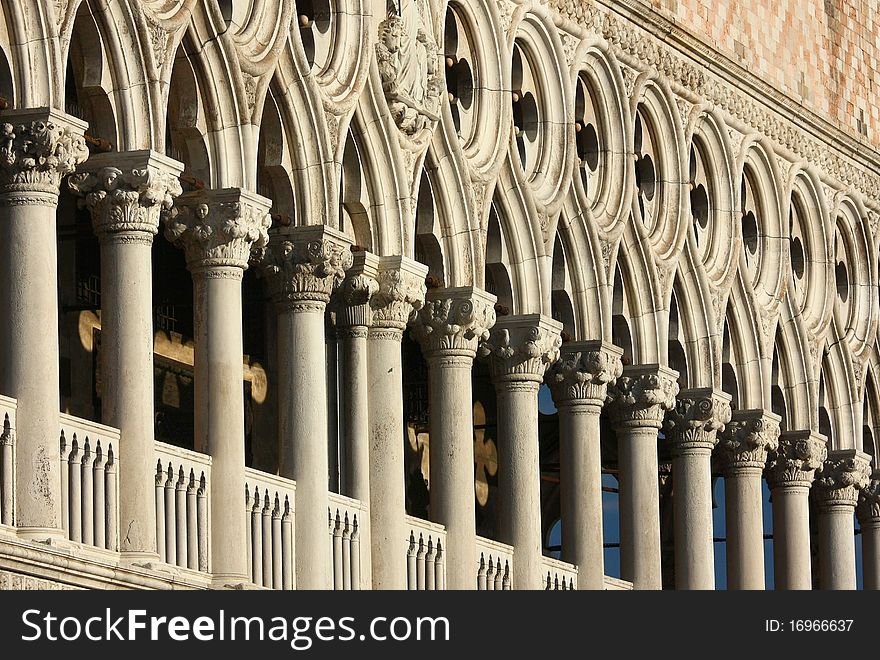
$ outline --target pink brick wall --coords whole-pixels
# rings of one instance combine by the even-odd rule
[[[876,0],[641,0],[664,15],[701,36],[745,67],[797,101],[855,135],[866,135],[869,142],[880,146],[880,70],[880,2]]]

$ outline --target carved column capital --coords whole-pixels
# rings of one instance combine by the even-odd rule
[[[85,122],[50,108],[7,111],[3,113],[4,122],[0,126],[0,205],[56,205],[61,180],[64,176],[73,172],[89,155],[83,135],[87,126]]]
[[[612,344],[601,341],[585,341],[563,343],[560,352],[560,359],[549,367],[545,376],[545,381],[550,388],[555,402],[558,407],[577,405],[587,406],[599,412],[605,402],[608,385],[614,383],[623,373],[621,358],[624,351]]]
[[[369,299],[372,313],[372,323],[370,335],[377,338],[400,339],[414,312],[418,311],[424,304],[426,292],[425,278],[429,267],[408,258],[399,256],[380,257],[377,275],[378,291]]]
[[[538,314],[516,316],[505,316],[498,318],[487,339],[479,343],[478,352],[481,357],[488,358],[492,383],[541,383],[548,365],[558,360],[561,337],[562,323]]]
[[[816,471],[827,457],[827,440],[824,436],[805,430],[784,432],[780,434],[777,448],[769,454],[765,475],[771,489],[778,487],[793,487],[810,488]]]
[[[724,430],[725,425],[731,420],[730,395],[710,388],[695,388],[680,391],[674,406],[665,417],[664,429],[673,457],[691,453],[711,453],[717,442],[717,433]]]
[[[173,208],[162,213],[166,238],[185,251],[187,267],[194,273],[232,267],[245,270],[253,252],[258,259],[268,243],[268,229],[271,223],[269,212],[272,203],[266,198],[238,188],[228,188],[215,190],[202,190],[185,193],[178,198]]]
[[[434,289],[427,292],[425,304],[411,323],[411,332],[420,343],[426,358],[458,355],[471,358],[475,356],[479,342],[487,340],[496,321],[494,305],[497,297],[484,291],[470,287],[458,288]]]
[[[659,430],[662,425],[665,412],[675,407],[675,398],[678,393],[678,373],[670,368],[657,364],[635,365],[624,367],[622,375],[613,384],[609,385],[606,399],[612,423],[616,427],[652,427]]]
[[[870,456],[863,452],[854,449],[850,450],[832,450],[828,452],[828,457],[816,472],[813,492],[820,509],[827,509],[839,506],[856,507],[859,496],[859,491],[869,485],[871,472]]]
[[[260,271],[266,279],[271,297],[279,306],[296,311],[323,311],[334,290],[344,279],[346,270],[353,263],[349,239],[337,231],[323,225],[287,228],[273,232],[258,264]]]
[[[334,306],[336,313],[336,327],[338,336],[353,335],[360,337],[365,336],[372,320],[370,301],[380,288],[377,279],[380,257],[363,250],[353,252],[353,260],[338,291]]]
[[[730,421],[718,435],[719,441],[714,454],[719,467],[725,475],[731,475],[743,470],[764,470],[769,453],[777,449],[779,440],[781,418],[776,414],[758,409],[732,411]]]
[[[875,470],[871,479],[859,492],[859,499],[856,511],[857,516],[861,525],[864,526],[871,525],[880,526],[880,470]]]
[[[89,158],[79,172],[69,177],[68,184],[71,190],[79,196],[78,204],[89,209],[95,233],[102,239],[117,234],[147,234],[142,239],[149,243],[158,230],[161,210],[171,210],[174,200],[182,191],[178,177],[183,170],[183,164],[151,150],[143,150],[124,153],[101,153]]]

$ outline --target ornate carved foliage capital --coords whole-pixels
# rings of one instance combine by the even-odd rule
[[[614,425],[641,426],[650,426],[659,429],[662,425],[664,413],[674,407],[679,388],[677,382],[678,375],[676,371],[657,364],[625,367],[621,376],[612,384],[608,386],[606,401]]]
[[[481,342],[478,349],[478,355],[489,359],[490,372],[493,382],[507,382],[526,381],[541,382],[547,367],[558,359],[560,346],[562,325],[558,322],[543,316],[535,314],[531,315],[504,317],[498,320],[496,325],[491,329],[489,338]]]
[[[496,298],[490,294],[468,287],[456,289],[441,289],[429,291],[425,304],[419,312],[411,325],[411,330],[427,356],[456,352],[468,353],[472,358],[476,353],[479,342],[489,339],[491,329],[496,321],[494,306]]]
[[[812,483],[816,469],[820,467],[827,456],[826,440],[823,436],[806,431],[793,431],[780,434],[777,449],[770,453],[765,475],[771,488],[792,486],[809,487]]]
[[[41,193],[57,195],[61,179],[66,175],[72,173],[81,162],[85,161],[89,154],[83,135],[85,125],[77,126],[71,118],[45,109],[18,113],[17,123],[0,123],[0,193]],[[39,203],[39,197],[35,197],[33,203]]]
[[[278,304],[295,306],[305,303],[318,303],[323,306],[329,301],[333,290],[341,284],[352,261],[349,241],[340,234],[322,226],[299,228],[306,231],[298,231],[279,233],[272,236],[259,264],[262,272],[266,277],[272,297]]]
[[[371,323],[372,316],[370,306],[370,300],[379,291],[379,285],[376,279],[378,271],[379,257],[363,250],[358,250],[352,254],[352,265],[345,274],[345,278],[339,288],[335,305],[337,330],[348,328],[353,330],[349,333],[342,332],[337,336],[361,337],[363,333],[355,328],[367,328]]]
[[[870,481],[871,469],[869,455],[856,450],[837,450],[828,452],[828,456],[816,473],[813,491],[820,506],[825,507],[844,505],[855,507],[858,500],[858,491],[866,487]]]
[[[862,525],[870,523],[876,524],[880,524],[880,471],[875,471],[872,478],[859,492],[859,499],[856,511],[859,520]]]
[[[717,443],[717,433],[724,430],[725,425],[731,420],[730,395],[707,388],[681,390],[673,407],[666,416],[664,427],[666,436],[670,443],[673,456],[694,451],[711,451]]]
[[[562,346],[560,360],[552,364],[544,377],[558,406],[568,402],[581,402],[590,403],[599,408],[605,403],[608,385],[615,382],[623,373],[622,356],[623,350],[605,342],[594,341],[569,343]]]
[[[78,173],[68,178],[68,185],[73,192],[78,193],[80,206],[88,208],[91,214],[94,230],[99,235],[122,232],[144,232],[153,235],[158,231],[160,210],[171,210],[174,200],[182,191],[177,172],[150,167],[120,169],[112,166],[104,166],[93,172]]]
[[[194,272],[216,267],[229,266],[246,269],[253,251],[258,258],[268,244],[268,229],[271,223],[269,214],[270,202],[263,197],[237,189],[225,189],[216,191],[188,193],[181,196],[175,206],[162,214],[166,238],[185,251],[188,268]]]
[[[722,470],[727,473],[741,469],[763,469],[766,464],[768,453],[777,449],[780,435],[780,419],[778,415],[760,410],[740,410],[732,413],[731,420],[719,434],[716,456]]]
[[[380,261],[379,268],[376,278],[378,285],[378,290],[372,297],[370,301],[373,325],[380,328],[390,328],[401,331],[405,329],[413,314],[423,307],[426,291],[425,278],[429,269],[420,263],[401,257],[382,257]]]

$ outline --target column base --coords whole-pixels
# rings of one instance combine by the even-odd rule
[[[31,527],[16,527],[17,536],[21,539],[53,546],[60,547],[69,546],[70,542],[65,536],[64,530],[59,528]]]
[[[265,588],[250,582],[246,577],[235,575],[222,576],[213,574],[210,588],[217,590],[265,590]]]

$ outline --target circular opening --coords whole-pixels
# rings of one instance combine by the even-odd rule
[[[796,278],[799,280],[803,279],[805,270],[805,256],[802,242],[799,237],[796,236],[792,238],[790,245],[790,257],[792,266],[792,270]]]
[[[837,263],[835,270],[835,276],[838,296],[843,303],[847,302],[848,298],[848,288],[849,290],[848,275],[846,265],[843,261]]]
[[[747,211],[742,218],[742,232],[744,244],[748,256],[753,256],[757,254],[759,242],[758,239],[758,227],[756,217],[752,211]]]

